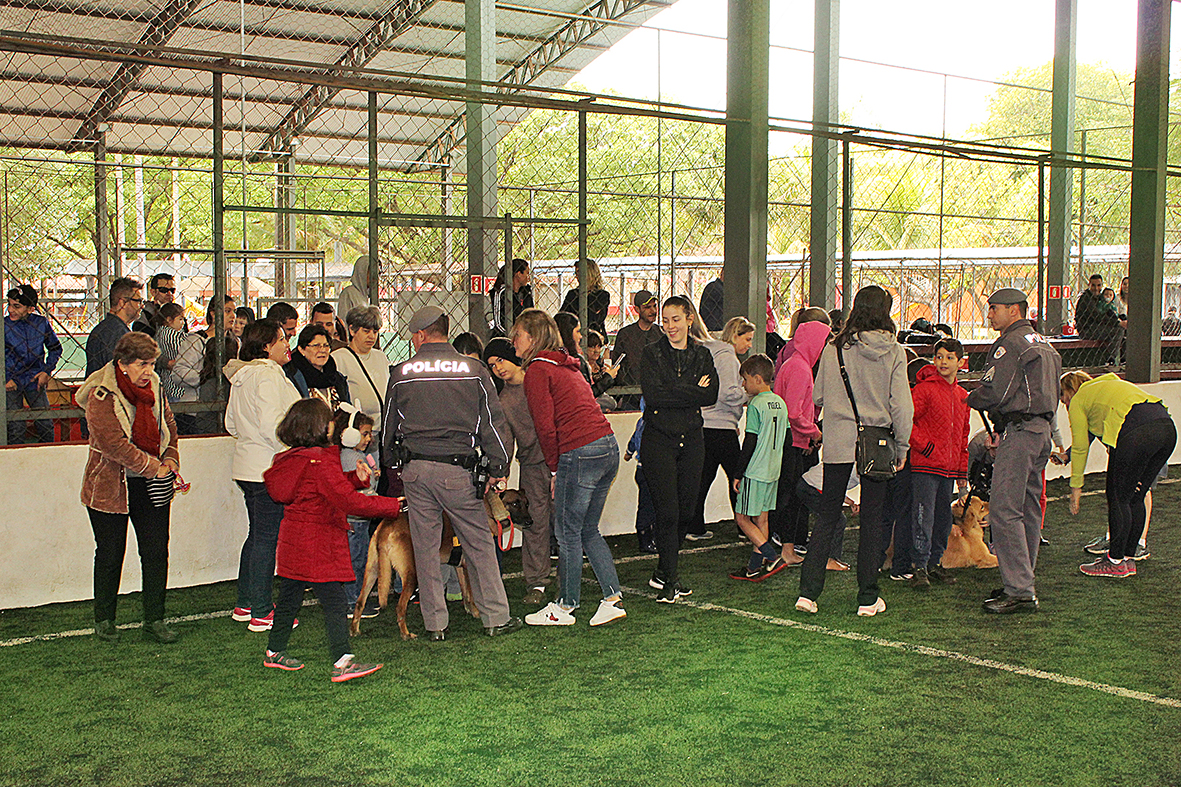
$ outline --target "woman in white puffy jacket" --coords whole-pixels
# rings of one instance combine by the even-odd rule
[[[232,616],[235,621],[247,622],[250,631],[269,631],[273,621],[272,595],[276,548],[283,507],[271,498],[263,481],[263,473],[270,467],[273,457],[287,448],[278,439],[275,431],[291,405],[300,399],[300,394],[284,373],[282,366],[290,359],[290,348],[284,331],[276,321],[264,319],[245,327],[238,360],[226,364],[225,371],[231,385],[225,416],[225,428],[237,441],[232,461],[232,477],[243,491],[249,520],[249,532],[241,552],[238,580],[238,600]]]

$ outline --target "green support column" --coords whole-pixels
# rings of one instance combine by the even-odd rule
[[[212,291],[214,325],[215,369],[222,369],[225,363],[225,344],[222,338],[225,334],[224,301],[227,285],[227,265],[224,240],[224,138],[223,74],[217,71],[213,74],[212,185],[212,246],[214,251]],[[217,378],[217,400],[225,401],[227,394],[224,375],[218,374]],[[242,296],[244,303],[248,294],[244,292]]]
[[[469,101],[466,105],[466,193],[467,215],[470,222],[468,232],[468,266],[469,282],[474,276],[491,277],[496,275],[500,242],[496,229],[476,222],[498,215],[497,184],[497,147],[499,132],[497,125],[497,108]],[[466,77],[468,89],[483,90],[482,81],[497,80],[495,56],[495,0],[465,0]],[[487,300],[484,295],[469,290],[468,330],[486,338],[488,327],[486,317]]]
[[[1160,349],[1163,272],[1171,4],[1171,0],[1138,0],[1137,59],[1134,94],[1133,139],[1133,167],[1131,191],[1129,289],[1126,377],[1141,384],[1160,380]]]
[[[97,293],[100,301],[108,291],[110,278],[109,257],[109,216],[107,196],[107,166],[105,132],[100,132],[93,149],[95,166],[94,172],[96,236],[96,263]],[[104,313],[100,303],[99,314]]]
[[[724,292],[723,313],[726,319],[743,314],[760,326],[765,319],[768,212],[768,120],[770,21],[769,0],[728,0],[727,80],[727,106],[725,156],[725,187]],[[765,333],[756,330],[754,350],[761,353],[765,345]]]
[[[1047,297],[1044,312],[1043,329],[1050,333],[1060,333],[1062,325],[1070,320],[1070,300],[1061,289],[1071,283],[1068,274],[1072,242],[1073,171],[1069,166],[1053,165],[1050,172],[1047,256],[1045,278],[1047,296],[1055,292],[1061,297]],[[1051,131],[1050,150],[1055,159],[1067,158],[1074,152],[1076,73],[1077,0],[1056,0]]]
[[[835,307],[835,283],[836,253],[839,238],[838,207],[841,177],[837,140],[816,136],[812,141],[809,304],[830,309]],[[839,120],[838,85],[840,0],[816,0],[814,21],[813,126],[816,131],[836,131]]]
[[[377,108],[378,94],[371,90],[368,94],[368,212],[369,290],[368,294],[369,302],[380,307],[380,257],[379,229],[380,207],[378,189],[378,113]]]

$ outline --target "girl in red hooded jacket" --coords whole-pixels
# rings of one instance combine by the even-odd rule
[[[349,526],[346,516],[395,518],[401,509],[399,499],[364,495],[359,490],[367,488],[370,470],[361,460],[347,475],[341,470],[340,447],[329,444],[333,425],[332,412],[321,399],[301,399],[292,405],[276,431],[279,440],[293,448],[277,455],[263,477],[269,494],[275,501],[286,506],[279,530],[275,570],[281,580],[264,666],[287,670],[299,670],[304,664],[285,653],[305,586],[311,586],[323,609],[333,663],[331,681],[341,682],[373,673],[384,665],[358,663],[350,651],[345,584],[355,581],[348,543]]]
[[[940,564],[952,526],[951,498],[953,481],[966,479],[968,463],[969,411],[966,401],[967,393],[956,381],[963,353],[962,345],[956,339],[943,339],[935,345],[933,363],[923,366],[917,374],[917,381],[912,391],[914,414],[910,456],[913,496],[914,577],[910,581],[911,587],[926,588],[934,581],[950,584],[956,580]]]

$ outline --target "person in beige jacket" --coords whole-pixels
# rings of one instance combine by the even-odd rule
[[[134,332],[125,334],[114,347],[112,360],[90,375],[79,390],[77,400],[84,409],[89,427],[89,454],[82,481],[81,500],[87,511],[95,537],[94,591],[95,635],[105,641],[116,642],[120,636],[115,624],[117,597],[126,547],[128,519],[134,527],[142,566],[143,636],[164,645],[177,641],[177,634],[163,622],[167,578],[170,505],[176,474],[179,470],[178,435],[175,420],[154,369],[159,352],[156,342],[145,334]]]
[[[270,631],[273,621],[273,591],[276,549],[283,507],[271,498],[263,481],[263,473],[270,467],[273,457],[287,448],[278,439],[276,431],[291,405],[302,397],[284,373],[282,366],[290,359],[289,345],[282,327],[275,320],[262,319],[244,328],[239,358],[226,364],[224,371],[231,383],[225,416],[225,428],[236,442],[231,468],[232,477],[244,494],[249,524],[248,534],[241,552],[237,589],[238,599],[231,617],[237,622],[247,622],[250,632]]]

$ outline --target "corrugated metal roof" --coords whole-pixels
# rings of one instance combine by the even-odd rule
[[[49,36],[84,40],[97,46],[112,43],[187,49],[214,57],[239,56],[297,62],[314,71],[344,65],[415,75],[420,80],[464,77],[464,0],[104,0],[0,0],[0,32],[6,36]],[[85,146],[105,124],[108,150],[148,154],[211,156],[212,82],[209,72],[0,50],[0,145],[64,148]],[[674,0],[532,0],[528,6],[507,3],[497,10],[497,80],[539,87],[561,86],[631,29],[605,20],[640,23],[667,7]],[[312,88],[289,82],[229,76],[224,81],[227,156],[288,149],[282,127],[296,131],[295,158],[300,162],[358,164],[366,160],[367,95],[346,89],[312,105],[323,107],[291,121]],[[462,103],[382,94],[379,100],[379,160],[385,168],[409,168],[412,162],[428,160],[464,111]],[[505,109],[505,119],[519,118],[521,113]],[[450,163],[461,165],[462,145]]]

